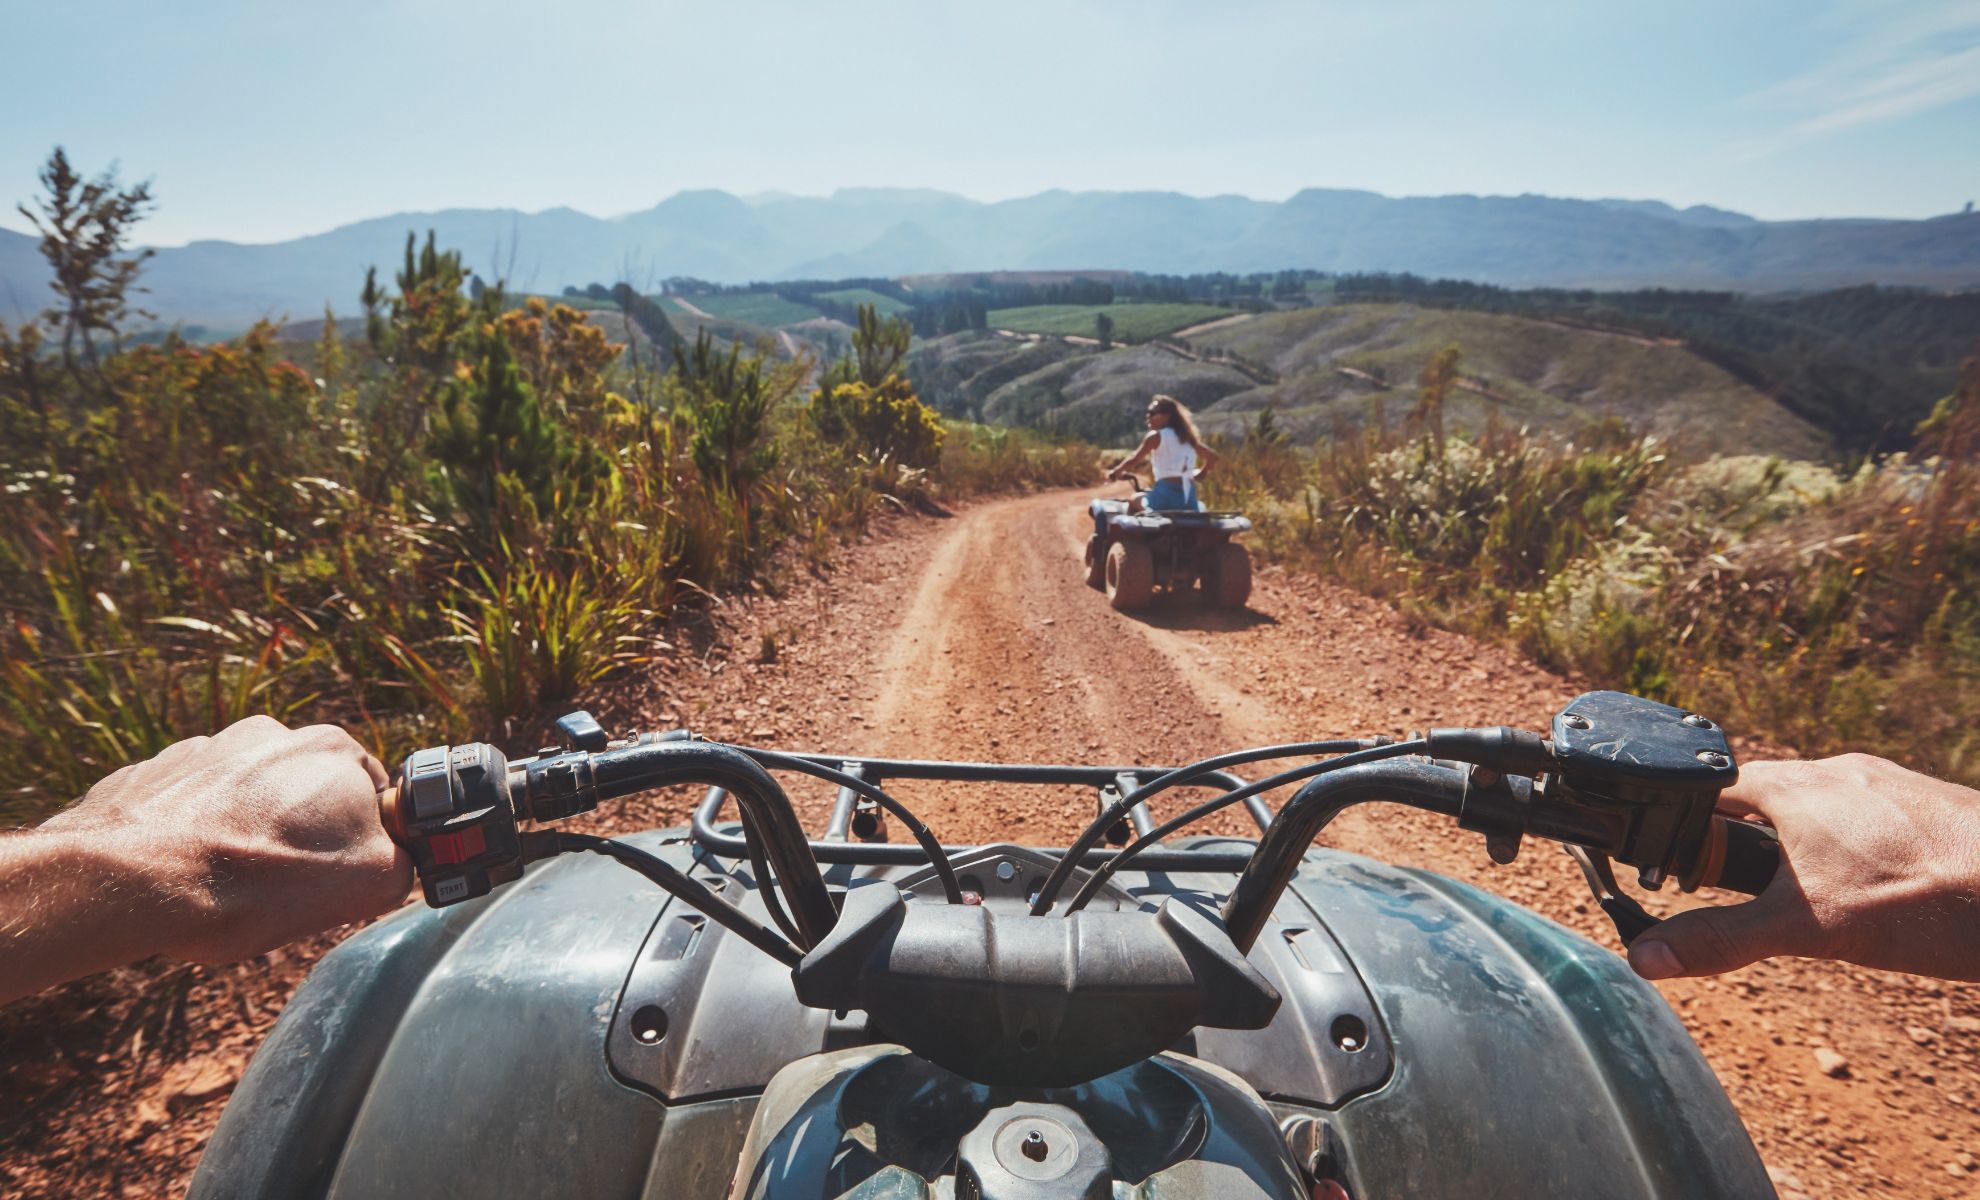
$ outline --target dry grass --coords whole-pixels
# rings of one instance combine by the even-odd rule
[[[1844,479],[1816,466],[1759,458],[1683,462],[1615,425],[1586,428],[1573,440],[1494,427],[1475,439],[1452,439],[1439,448],[1428,430],[1347,429],[1312,452],[1295,450],[1267,427],[1232,445],[1221,497],[1252,512],[1260,527],[1254,541],[1266,554],[1323,571],[1437,622],[1518,645],[1546,663],[1588,679],[1714,713],[1732,727],[1816,754],[1865,749],[1971,784],[1980,781],[1980,368],[1969,362],[1960,395],[1943,406],[1917,457],[1891,456]]]

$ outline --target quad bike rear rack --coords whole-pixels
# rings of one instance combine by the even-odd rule
[[[1087,786],[1095,790],[1100,812],[1137,788],[1169,772],[1170,768],[959,762],[844,757],[812,754],[792,756],[851,775],[875,786],[895,779],[1047,786]],[[807,841],[813,857],[822,864],[885,865],[924,865],[927,852],[913,842],[887,843],[878,809],[849,788],[840,787],[823,835]],[[1252,857],[1253,845],[1242,842],[1225,848],[1184,850],[1153,846],[1134,856],[1138,870],[1219,873],[1240,873]],[[738,827],[723,828],[716,823],[731,795],[726,788],[711,787],[690,821],[693,841],[707,853],[738,860],[747,855],[747,844]],[[1228,770],[1207,773],[1189,787],[1228,790],[1244,786],[1246,781]],[[1147,835],[1156,826],[1145,802],[1129,809],[1128,820],[1134,839]],[[1268,828],[1275,814],[1262,798],[1253,795],[1242,803],[1261,833]],[[1119,854],[1119,849],[1096,847],[1081,857],[1080,866],[1095,867]],[[979,848],[945,846],[952,856],[965,855]],[[1042,851],[1061,857],[1070,851],[1066,846]],[[1114,840],[1129,841],[1126,829]]]
[[[1110,515],[1109,527],[1151,533],[1167,529],[1207,529],[1228,534],[1249,532],[1254,527],[1248,517],[1233,511],[1145,510],[1141,513]]]

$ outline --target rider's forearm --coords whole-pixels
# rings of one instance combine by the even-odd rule
[[[0,976],[0,1005],[59,983],[171,949],[160,944],[159,929],[199,913],[211,900],[194,873],[174,864],[174,854],[155,846],[140,854],[118,830],[61,829],[0,835],[0,959],[8,967]]]

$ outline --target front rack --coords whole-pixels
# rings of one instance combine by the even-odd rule
[[[794,755],[817,765],[836,769],[878,787],[887,780],[919,780],[1047,786],[1085,786],[1095,788],[1101,812],[1138,787],[1168,772],[1171,768],[956,762]],[[888,865],[922,865],[928,855],[915,843],[868,842],[847,840],[861,798],[854,790],[840,786],[823,836],[806,842],[819,864]],[[1251,846],[1187,850],[1153,846],[1136,855],[1133,861],[1142,870],[1225,873],[1241,871],[1251,859]],[[747,844],[740,832],[721,829],[716,823],[729,798],[729,790],[712,786],[691,818],[693,842],[710,854],[737,860],[747,856]],[[1186,786],[1233,789],[1247,782],[1228,770],[1206,773]],[[1261,833],[1269,827],[1275,814],[1260,796],[1251,796],[1242,802]],[[1135,805],[1127,815],[1136,838],[1147,835],[1156,825],[1145,803]],[[1095,867],[1119,854],[1119,849],[1096,847],[1082,857],[1080,866]],[[953,857],[979,847],[943,847]],[[1044,853],[1064,856],[1069,847],[1045,848]]]

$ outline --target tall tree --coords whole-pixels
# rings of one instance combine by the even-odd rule
[[[130,231],[153,206],[148,180],[127,189],[119,188],[114,165],[93,180],[85,180],[70,163],[59,145],[38,176],[47,194],[35,202],[38,213],[24,205],[16,206],[41,236],[40,248],[54,274],[51,286],[61,301],[44,311],[43,318],[50,328],[60,330],[63,361],[74,371],[76,342],[80,340],[83,360],[93,366],[97,358],[92,334],[103,331],[114,339],[119,325],[129,313],[128,300],[143,263],[154,253],[149,249],[127,255],[126,244]]]

